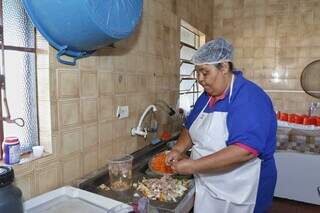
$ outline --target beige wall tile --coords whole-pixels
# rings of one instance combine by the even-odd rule
[[[94,54],[89,57],[82,58],[82,59],[78,61],[79,65],[80,70],[97,71],[98,58],[96,54],[96,53]]]
[[[88,149],[87,148],[95,145],[98,144],[98,127],[96,123],[95,124],[91,124],[83,127],[83,145],[84,149]]]
[[[50,96],[51,100],[53,100],[57,99],[58,93],[57,77],[56,72],[57,72],[56,70],[52,71],[49,70],[50,74],[49,73],[50,77]]]
[[[85,123],[93,122],[97,122],[97,115],[98,117],[97,108],[97,99],[83,99],[81,100],[82,116],[82,122]]]
[[[122,46],[117,46],[119,44],[115,44],[116,46],[117,48],[115,50],[115,54],[113,56],[113,61],[112,59],[113,67],[119,71],[125,71],[125,70],[127,67],[127,55],[123,53],[124,51],[125,50],[120,47]]]
[[[112,125],[113,131],[113,135],[112,133],[113,139],[116,139],[120,137],[129,135],[130,133],[130,132],[127,128],[127,119],[121,119],[113,121],[113,127]]]
[[[82,143],[82,133],[81,128],[78,128],[70,130],[66,131],[63,131],[61,137],[62,142],[61,147],[61,152],[64,156],[67,155],[74,153],[80,152],[81,151]]]
[[[60,185],[60,176],[59,171],[60,169],[58,164],[56,163],[54,164],[52,164],[48,165],[42,169],[36,171],[35,174],[35,178],[37,190],[37,194],[41,194],[54,189],[57,188],[58,185]]]
[[[133,93],[137,91],[138,89],[138,76],[136,75],[128,75],[127,80],[127,86],[128,92]]]
[[[105,48],[98,51],[99,56],[98,59],[98,70],[101,71],[106,71],[110,72],[114,69],[112,61],[111,50],[110,48]]]
[[[102,167],[107,165],[107,161],[112,158],[112,155],[113,157],[115,153],[114,153],[112,148],[112,144],[108,144],[106,145],[99,145],[98,153],[99,159],[99,167]]]
[[[48,71],[48,66],[47,68],[41,69],[38,68],[37,71],[37,80],[41,82],[42,83],[38,85],[38,97],[39,100],[45,100],[49,101],[50,95],[50,77],[49,79],[50,74]],[[42,60],[44,59],[39,59]],[[41,87],[39,87],[40,86],[41,84]]]
[[[61,163],[62,165],[62,180],[64,185],[69,184],[73,183],[71,182],[82,176],[82,170],[81,159],[80,154],[76,154],[76,155],[63,159]]]
[[[22,191],[22,195],[24,200],[30,199],[31,197],[35,195],[35,189],[34,174],[32,171],[31,173],[27,173],[15,176],[15,185]]]
[[[79,100],[71,100],[67,101],[60,101],[58,102],[59,114],[59,127],[63,127],[76,126],[80,124],[80,105]]]
[[[15,174],[21,174],[32,173],[32,172],[34,168],[34,166],[32,162],[26,162],[22,164],[19,164],[13,165],[13,168],[15,172]]]
[[[127,103],[129,108],[129,116],[132,113],[136,112],[139,108],[139,106],[137,106],[137,98],[136,94],[131,94],[133,95],[128,95],[127,99]]]
[[[117,94],[125,93],[127,90],[127,76],[123,73],[116,73],[116,75],[115,73],[113,77],[114,85],[114,92]]]
[[[59,113],[58,115],[58,106],[57,102],[53,102],[52,100],[51,105],[51,123],[52,131],[54,131],[58,130],[58,119],[59,121],[58,117]]]
[[[61,98],[75,98],[79,97],[79,83],[80,81],[79,70],[73,69],[59,69],[58,71],[57,69],[58,81],[58,97]]]
[[[125,153],[127,154],[131,154],[139,149],[139,148],[137,140],[133,137],[127,137],[127,139],[125,141]]]
[[[113,106],[114,108],[113,101],[113,97],[111,96],[103,96],[99,98],[99,120],[110,120],[114,116],[113,111]]]
[[[113,74],[108,72],[98,72],[99,90],[99,94],[102,95],[109,95],[113,93],[113,88],[114,83]]]
[[[99,144],[105,146],[103,145],[111,144],[112,142],[114,132],[113,129],[113,123],[111,121],[107,121],[99,124]]]
[[[44,146],[44,148],[45,152],[52,153],[53,153],[53,146],[56,144],[53,144],[52,136],[51,134],[51,130],[50,132],[46,131],[39,131],[40,145]]]
[[[81,97],[97,97],[98,93],[97,82],[97,73],[95,72],[86,72],[82,71],[81,74]]]
[[[235,66],[241,68],[249,79],[257,83],[264,89],[269,91],[274,90],[280,90],[279,97],[287,90],[291,90],[296,96],[304,96],[299,82],[300,75],[304,67],[311,62],[319,57],[319,38],[320,32],[316,26],[317,16],[320,5],[312,1],[294,1],[288,0],[280,1],[272,0],[266,1],[244,0],[243,6],[237,7],[237,14],[233,16],[230,15],[229,8],[235,8],[236,1],[228,2],[223,1],[215,2],[214,7],[214,17],[213,21],[214,31],[214,37],[221,36],[228,38],[234,44],[236,51],[241,48],[240,52],[236,54],[236,61]],[[272,97],[275,104],[279,110],[302,111],[301,106],[305,105],[305,101],[311,101],[314,99],[293,100],[288,100],[281,98],[277,98],[276,92],[272,92]],[[235,31],[228,30],[235,22],[237,26]],[[302,105],[299,101],[304,101]],[[238,35],[242,33],[242,37]]]
[[[112,151],[114,155],[121,155],[126,154],[126,150],[127,144],[126,142],[127,136],[123,136],[125,137],[120,137],[114,140],[112,144]]]
[[[98,153],[97,146],[91,149],[84,152],[83,155],[83,166],[84,164],[83,174],[86,175],[93,171],[97,170],[98,166]]]
[[[38,120],[39,122],[39,126],[42,132],[47,132],[48,134],[50,133],[52,129],[51,124],[52,126],[51,115],[51,105],[50,101],[45,100],[41,101],[39,99],[38,104],[38,113],[41,114],[41,115]]]

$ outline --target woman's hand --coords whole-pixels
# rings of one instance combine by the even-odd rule
[[[172,163],[171,167],[174,171],[175,172],[180,174],[189,175],[195,173],[195,168],[194,170],[195,161],[193,160],[187,159],[183,159],[179,161],[177,161]]]
[[[182,153],[177,150],[173,149],[171,150],[170,151],[170,152],[166,154],[165,164],[166,163],[168,165],[172,165],[172,163],[177,161],[181,159],[182,159]]]

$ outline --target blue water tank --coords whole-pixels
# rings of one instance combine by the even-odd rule
[[[75,65],[77,59],[88,56],[97,49],[128,37],[134,30],[139,22],[142,14],[143,0],[23,0],[24,6],[34,25],[53,47],[58,50],[57,59],[62,63],[71,65]],[[61,58],[62,55],[67,55],[73,57],[73,61],[66,61]]]

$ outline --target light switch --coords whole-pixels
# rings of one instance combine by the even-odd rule
[[[118,105],[116,114],[117,118],[122,119],[120,118],[125,118],[129,116],[129,110],[128,106],[119,106]]]

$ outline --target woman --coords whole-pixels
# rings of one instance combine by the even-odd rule
[[[260,213],[266,212],[271,205],[276,179],[276,169],[273,155],[275,150],[276,142],[276,132],[277,126],[276,117],[271,100],[264,91],[255,84],[245,79],[240,71],[234,71],[232,62],[233,48],[223,37],[204,44],[194,55],[192,61],[196,66],[197,77],[198,81],[205,90],[198,99],[185,124],[177,143],[167,156],[166,161],[179,174],[195,174],[196,192],[194,209],[196,213],[212,212],[217,213],[247,213],[251,212]],[[181,156],[192,147],[191,159],[186,159]]]

